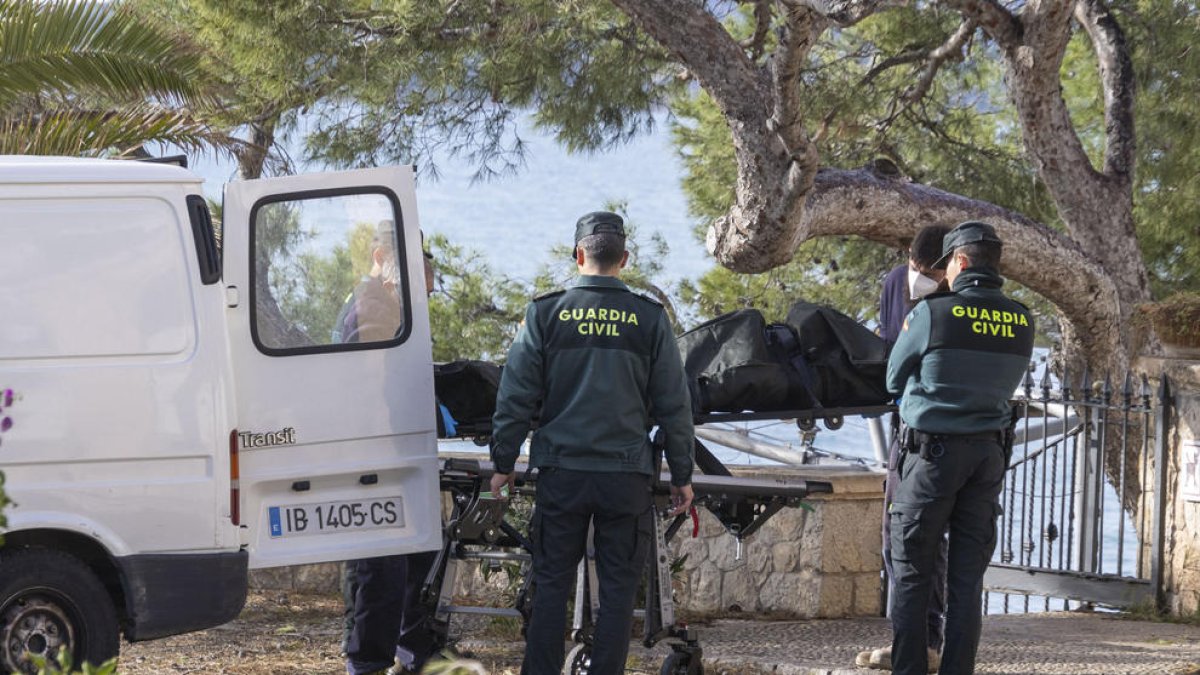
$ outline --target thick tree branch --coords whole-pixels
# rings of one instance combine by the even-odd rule
[[[772,19],[771,0],[754,0],[754,8],[753,13],[755,20],[755,31],[749,40],[743,42],[742,47],[749,52],[752,59],[757,61],[763,54]]]
[[[756,67],[742,48],[703,4],[688,0],[613,0],[614,4],[633,19],[643,31],[656,40],[687,68],[714,100],[731,124],[763,124],[768,110],[772,107]]]
[[[1084,214],[1070,210],[1081,201],[1066,194],[1080,186],[1095,185],[1097,178],[1071,121],[1068,109],[1061,93],[1061,82],[1058,73],[1070,34],[1070,0],[1031,0],[1024,5],[1020,20],[993,0],[947,0],[948,5],[957,9],[967,19],[976,21],[1003,49],[1008,72],[1007,80],[1011,97],[1019,115],[1026,148],[1055,199],[1072,235],[1078,235],[1079,225],[1086,229]]]
[[[1132,198],[1128,173],[1116,176],[1102,174],[1094,167],[1079,138],[1062,93],[1060,69],[1070,35],[1073,0],[1033,0],[1025,5],[1021,17],[1022,31],[1016,44],[1007,36],[1002,40],[1010,96],[1018,113],[1025,149],[1052,197],[1068,232],[1086,254],[1101,262],[1120,292],[1122,301],[1114,317],[1127,317],[1135,304],[1148,298],[1148,281],[1143,261],[1127,252],[1139,250],[1133,229]],[[1114,83],[1132,86],[1131,69],[1122,70],[1121,59],[1128,59],[1128,49],[1115,26],[1100,27],[1111,19],[1098,13],[1092,16],[1112,72],[1101,80],[1106,89]],[[1115,98],[1113,113],[1129,124],[1115,123],[1111,132],[1118,137],[1112,160],[1115,164],[1132,165],[1132,104],[1119,99],[1132,93],[1106,93],[1106,107],[1110,95]],[[966,0],[947,0],[967,16],[978,19],[977,7],[968,5]],[[1103,61],[1105,54],[1097,51]]]
[[[1002,5],[994,0],[946,0],[946,5],[960,12],[965,17],[975,20],[982,29],[1005,50],[1014,49],[1021,43],[1023,31],[1022,23]]]
[[[1074,0],[1027,0],[1019,16],[1021,23],[1024,28],[1021,43],[1023,48],[1017,57],[1026,60],[1025,67],[1032,70],[1040,68],[1043,73],[1058,73],[1066,47],[1071,35],[1071,15]]]
[[[1135,161],[1134,102],[1135,87],[1132,61],[1124,33],[1108,9],[1100,0],[1079,0],[1075,6],[1075,17],[1090,37],[1098,62],[1104,96],[1106,128],[1106,143],[1104,173],[1115,178],[1131,181]]]
[[[1014,211],[913,182],[868,168],[855,170],[822,169],[818,172],[799,226],[803,239],[832,235],[856,235],[901,249],[923,225],[936,223],[952,225],[972,218],[994,224],[1008,252],[1002,259],[1002,273],[1046,297],[1058,307],[1078,332],[1095,337],[1087,355],[1105,363],[1114,353],[1121,352],[1118,332],[1112,330],[1111,319],[1120,308],[1117,290],[1106,271],[1069,238]]]
[[[807,189],[819,164],[818,148],[810,140],[804,128],[804,114],[800,76],[809,52],[828,23],[808,7],[792,7],[787,9],[780,44],[772,56],[769,65],[772,77],[774,106],[767,128],[777,133],[790,160],[784,195],[797,195]]]
[[[827,19],[843,27],[852,25],[873,14],[882,8],[889,6],[899,6],[905,4],[905,0],[781,0],[781,4],[789,8],[806,8]]]

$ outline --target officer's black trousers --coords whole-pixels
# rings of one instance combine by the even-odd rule
[[[433,646],[433,634],[428,625],[429,609],[420,602],[420,589],[437,555],[436,551],[365,559],[349,562],[355,573],[353,588],[353,612],[350,618],[346,643],[347,669],[351,675],[376,672],[391,667],[396,657],[417,671],[429,657]]]
[[[927,619],[929,647],[940,652],[944,639],[944,618],[946,606],[946,588],[948,545],[944,536],[935,556],[934,581],[930,586],[930,594]],[[891,558],[892,551],[891,538],[891,517],[885,508],[892,503],[899,478],[900,445],[898,435],[894,433],[889,446],[888,470],[884,498],[885,510],[882,519],[882,545],[883,561],[887,575],[889,605],[895,600],[894,573]]]
[[[526,650],[522,672],[526,675],[558,675],[563,665],[567,602],[576,578],[577,566],[585,554],[589,522],[594,527],[594,542],[599,590],[599,609],[594,635],[589,674],[610,675],[623,672],[629,644],[635,594],[643,574],[652,530],[650,477],[634,473],[590,472],[551,468],[539,470],[536,497],[536,507],[531,525],[534,583],[532,615],[526,633]]]
[[[998,433],[949,437],[941,441],[942,456],[924,459],[913,453],[905,453],[900,464],[900,479],[890,508],[895,597],[892,614],[893,632],[892,666],[895,675],[924,675],[927,671],[927,611],[937,549],[948,526],[947,605],[941,675],[973,674],[980,633],[983,576],[996,545],[996,521],[1000,511],[998,500],[1006,468]]]

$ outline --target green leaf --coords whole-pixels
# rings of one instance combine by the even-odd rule
[[[0,0],[0,105],[5,105],[21,95],[54,92],[69,94],[90,90],[114,98],[155,99],[195,104],[200,98],[194,77],[200,63],[197,53],[169,35],[150,29],[135,15],[113,3],[89,1],[45,2],[24,2],[17,0]]]

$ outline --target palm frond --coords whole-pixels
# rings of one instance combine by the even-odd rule
[[[0,108],[17,96],[50,92],[95,91],[118,100],[122,98],[151,99],[178,104],[195,103],[200,94],[197,84],[201,77],[201,59],[195,50],[183,44],[175,37],[147,26],[133,14],[114,4],[95,1],[33,2],[26,0],[0,0]]]
[[[121,154],[151,142],[171,143],[189,151],[201,151],[211,148],[228,151],[236,141],[214,130],[202,121],[193,118],[182,112],[146,104],[129,109],[115,110],[76,110],[39,115],[28,115],[0,120],[0,154],[77,155],[96,155],[106,151]]]

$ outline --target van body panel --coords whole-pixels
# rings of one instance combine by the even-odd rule
[[[191,173],[172,167],[136,168],[109,161],[61,164],[93,180],[72,184],[54,172],[55,184],[10,185],[28,176],[0,163],[0,269],[5,270],[5,290],[0,299],[0,386],[18,392],[13,425],[0,444],[0,468],[7,476],[6,490],[15,503],[8,509],[9,531],[41,527],[69,529],[98,539],[112,555],[236,547],[237,533],[228,517],[228,435],[233,412],[221,288],[199,284],[194,243],[184,203],[200,186]],[[134,178],[153,174],[161,179],[149,185]],[[21,165],[59,166],[50,161]]]
[[[108,555],[116,557],[136,553],[119,531],[100,520],[77,512],[34,510],[23,508],[15,515],[7,512],[8,524],[5,535],[10,539],[12,534],[24,532],[53,533],[67,533],[81,535],[100,545]],[[7,465],[4,469],[6,479],[5,492],[11,493],[10,487],[9,470]],[[11,504],[8,509],[13,510]]]
[[[429,550],[440,546],[440,529],[431,346],[412,170],[408,168],[384,168],[232,183],[226,188],[224,208],[225,284],[236,288],[237,306],[229,308],[229,340],[235,374],[243,523],[249,527],[251,568],[362,558]],[[370,262],[352,259],[374,253],[379,241],[392,239],[394,281],[389,287],[400,305],[391,308],[399,325],[377,341],[344,341],[340,325],[350,302],[362,284],[381,283]],[[343,277],[343,285],[322,289],[327,298],[318,298],[314,269],[338,264],[360,265],[361,278]],[[355,248],[363,236],[376,243]],[[380,236],[388,221],[394,231]],[[389,515],[372,523],[373,513]]]
[[[181,167],[169,164],[90,158],[41,156],[33,155],[0,155],[4,183],[42,187],[81,184],[130,185],[137,193],[146,194],[146,184],[163,183],[192,184],[194,193],[199,193],[202,180],[197,174]],[[71,194],[60,189],[59,194]]]
[[[247,557],[245,550],[219,553],[183,555],[135,555],[118,558],[116,562],[125,590],[127,623],[125,629],[126,638],[131,641],[145,640],[198,630],[228,622],[237,616],[245,604],[248,584]]]
[[[196,330],[186,255],[178,214],[168,201],[151,197],[129,198],[108,196],[41,200],[6,199],[0,226],[0,269],[17,272],[15,285],[0,296],[0,358],[28,360],[51,357],[62,367],[77,359],[132,359],[143,364],[186,360],[196,346]]]

